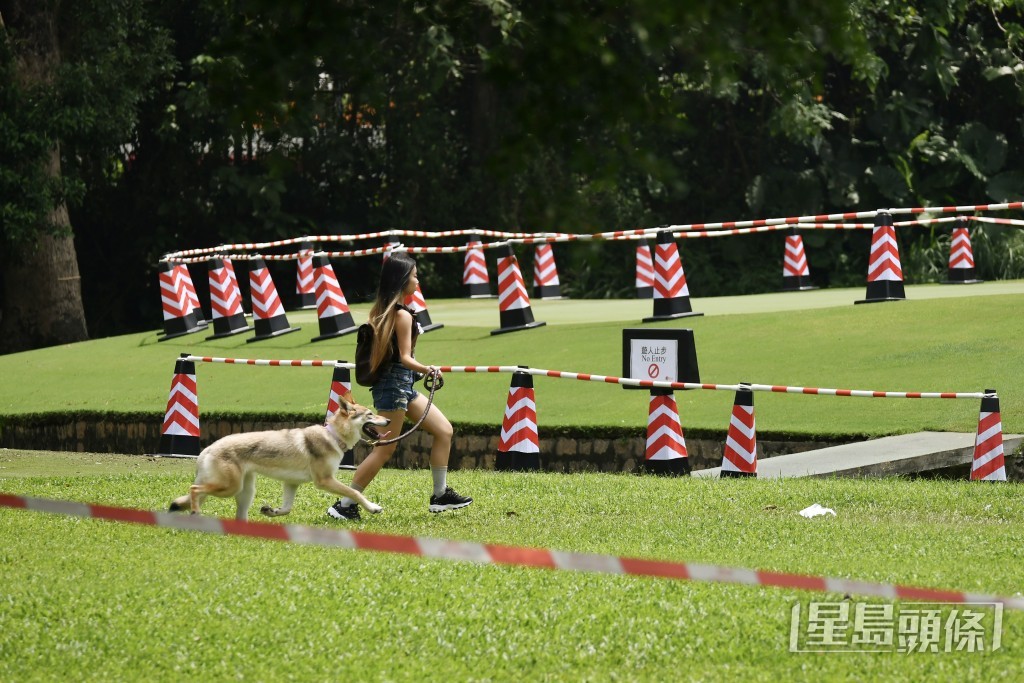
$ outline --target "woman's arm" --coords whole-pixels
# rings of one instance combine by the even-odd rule
[[[415,322],[412,315],[407,311],[401,309],[397,311],[396,328],[396,333],[400,360],[403,366],[416,372],[427,374],[433,369],[433,366],[427,366],[417,361],[412,354],[412,326]]]

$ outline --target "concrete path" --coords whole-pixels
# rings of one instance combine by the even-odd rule
[[[876,477],[915,473],[966,464],[972,461],[976,435],[972,433],[920,432],[914,434],[895,436],[758,460],[757,477],[763,478],[800,477]],[[1004,435],[1003,441],[1005,455],[1013,454],[1024,440],[1024,435]],[[720,468],[692,471],[692,477],[718,477]]]

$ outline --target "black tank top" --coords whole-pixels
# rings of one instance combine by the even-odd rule
[[[419,334],[420,326],[417,320],[415,312],[410,307],[400,304],[395,308],[408,312],[412,317],[411,346],[411,352],[414,358],[416,342]],[[392,338],[392,348],[391,361],[397,363],[401,362],[397,337],[397,329]]]

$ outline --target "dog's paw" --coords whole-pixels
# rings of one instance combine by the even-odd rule
[[[380,513],[383,509],[381,506],[373,503],[369,503],[366,509],[370,512],[374,514]]]
[[[271,517],[276,516],[277,512],[272,506],[264,504],[260,509],[261,514],[265,516],[269,516]]]

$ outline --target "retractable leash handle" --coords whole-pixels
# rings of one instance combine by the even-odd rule
[[[434,392],[444,387],[444,380],[439,369],[432,367],[432,371],[427,373],[424,378],[423,381],[424,388],[428,390],[432,396]]]
[[[397,442],[407,437],[413,432],[418,429],[425,419],[432,405],[435,392],[439,390],[443,387],[444,383],[440,370],[436,368],[432,368],[425,376],[423,380],[424,387],[428,392],[428,401],[423,413],[417,422],[407,431],[392,439],[376,439],[374,440],[363,438],[364,441],[372,446],[385,445]]]

